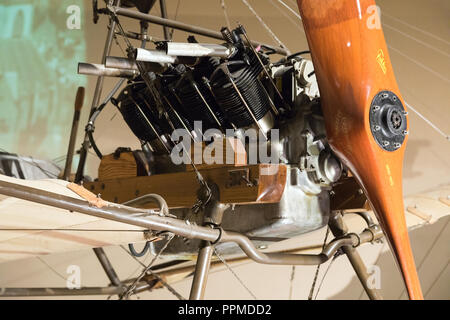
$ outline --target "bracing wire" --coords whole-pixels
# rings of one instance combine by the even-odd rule
[[[292,265],[291,270],[290,280],[289,295],[289,300],[292,300],[293,294],[293,287],[295,276],[296,266],[294,265]]]
[[[313,279],[312,286],[311,286],[308,298],[308,300],[312,300],[318,276],[320,269],[321,264],[318,264],[316,268],[315,274]],[[323,251],[326,245],[330,230],[329,226],[327,226],[327,228],[324,240],[322,247],[322,251]]]
[[[275,34],[270,28],[257,13],[247,0],[241,0],[248,8],[250,10],[260,23],[266,30],[271,36],[279,45],[279,46],[283,48],[290,54],[290,52],[288,48]]]
[[[389,49],[392,50],[405,58],[409,60],[418,66],[424,69],[443,80],[450,83],[450,80],[434,70],[426,66],[422,63],[416,60],[405,54],[399,50],[389,45],[388,46]],[[447,134],[427,118],[417,110],[405,101],[406,106],[415,113],[432,128],[438,133],[444,137],[448,141],[450,141],[450,135]],[[445,54],[446,56],[450,56],[446,53],[416,38],[396,29],[396,28],[390,26],[384,23],[385,26],[394,30],[406,37],[413,39],[426,46],[434,49],[441,53]],[[281,0],[276,0],[279,2],[285,7],[292,12],[296,14],[294,10]],[[301,19],[301,18],[298,14],[298,18]]]
[[[294,19],[285,12],[277,5],[275,1],[271,0],[269,0],[270,4],[274,7],[290,22],[294,25],[304,34],[304,31],[300,25],[302,26],[302,24],[300,24],[293,20]]]
[[[450,58],[450,54],[440,49],[421,40],[417,38],[402,31],[401,31],[394,27],[390,25],[383,22],[383,26],[396,32],[400,34],[405,37],[415,41],[420,44],[441,54],[449,58]]]
[[[156,273],[154,273],[152,269],[149,269],[148,272],[156,278],[157,278],[160,283],[170,292],[176,297],[180,300],[186,300],[185,298],[170,285],[160,276]],[[121,245],[120,247],[138,263],[142,266],[145,267],[147,266],[129,252],[125,247]]]
[[[450,141],[450,135],[449,135],[445,133],[438,127],[434,124],[428,119],[413,107],[405,101],[405,105],[407,106],[409,110],[413,111],[415,113],[432,128],[441,135],[448,141]]]
[[[227,11],[227,6],[226,8],[225,0],[220,0],[220,2],[224,15],[226,23],[228,28],[231,29],[231,25],[229,19]]]
[[[232,274],[246,291],[252,296],[254,300],[258,300],[256,296],[245,284],[235,272],[232,268],[226,261],[217,251],[215,247],[214,248],[214,252],[215,254],[219,259],[226,267]]]
[[[415,26],[389,14],[385,12],[383,12],[383,16],[387,16],[389,18],[402,24],[407,26],[412,29],[422,33],[430,37],[447,44],[450,45],[450,42],[444,39],[439,37],[432,33],[424,30]]]
[[[292,13],[300,20],[302,20],[301,16],[296,12],[289,6],[284,2],[281,0],[277,0],[277,1],[290,11]]]
[[[129,297],[133,292],[136,288],[137,285],[142,279],[149,271],[155,262],[165,250],[171,242],[174,237],[174,235],[173,234],[169,234],[169,238],[168,240],[160,250],[154,257],[151,261],[148,266],[144,268],[140,275],[134,280],[132,284],[129,285],[125,291],[121,296],[120,299],[128,299]]]

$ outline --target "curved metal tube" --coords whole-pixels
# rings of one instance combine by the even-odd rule
[[[154,202],[158,205],[159,209],[162,214],[167,215],[169,214],[169,208],[167,203],[165,199],[161,196],[157,194],[147,194],[142,196],[122,203],[122,205],[129,206],[135,206],[144,204],[150,202]]]
[[[359,235],[349,234],[345,237],[336,239],[327,245],[319,255],[303,254],[263,253],[256,248],[248,237],[243,234],[194,225],[186,221],[157,214],[152,210],[139,209],[104,201],[107,205],[100,207],[93,206],[86,201],[42,190],[8,182],[0,181],[0,194],[1,194],[77,212],[142,227],[151,230],[170,232],[182,237],[199,239],[212,242],[233,242],[240,246],[247,256],[257,262],[266,264],[289,265],[315,265],[323,263],[329,259],[343,246],[358,246],[363,243],[375,240],[382,236],[381,229],[375,226],[364,231]],[[151,199],[155,199],[153,194]]]
[[[139,72],[135,70],[129,69],[124,69],[110,68],[104,67],[106,66],[102,64],[82,63],[78,63],[78,74],[87,75],[91,75],[107,77],[114,77],[133,78],[139,74]]]

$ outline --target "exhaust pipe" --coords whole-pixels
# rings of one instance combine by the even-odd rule
[[[104,65],[99,64],[83,63],[78,63],[78,74],[85,75],[103,76],[108,77],[133,78],[140,74],[137,70],[129,69],[108,68]]]

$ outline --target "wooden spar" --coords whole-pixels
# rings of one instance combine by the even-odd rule
[[[405,106],[396,82],[381,25],[377,24],[378,15],[374,0],[330,0],[326,1],[308,0],[298,0],[299,8],[314,64],[321,95],[322,106],[325,119],[328,139],[332,148],[350,169],[364,190],[388,239],[400,268],[411,299],[419,299],[423,298],[406,227],[402,191],[402,167],[406,142],[394,151],[385,151],[376,142],[372,135],[369,119],[370,105],[375,95],[381,91],[388,90],[396,94]]]

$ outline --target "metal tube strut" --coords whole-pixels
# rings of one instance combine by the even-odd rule
[[[217,39],[224,40],[222,33],[220,32],[192,25],[169,19],[162,18],[154,15],[146,14],[133,10],[122,8],[118,6],[108,6],[109,11],[114,14],[152,23],[169,27],[176,29]],[[261,46],[272,49],[279,54],[287,56],[287,51],[279,47],[275,47],[255,41],[251,41],[251,44],[256,47]]]
[[[105,201],[105,205],[99,208],[86,201],[42,190],[0,180],[0,194],[6,195],[63,209],[69,210],[145,228],[146,230],[165,231],[173,233],[179,236],[191,239],[198,239],[213,242],[236,242],[249,258],[259,263],[281,265],[315,265],[327,262],[342,246],[355,246],[381,238],[383,234],[380,228],[369,228],[358,235],[354,234],[349,234],[344,237],[335,239],[325,247],[321,253],[316,255],[304,254],[266,253],[259,251],[254,245],[249,238],[239,233],[190,224],[182,220],[165,216],[159,216],[155,211],[133,208]]]
[[[356,249],[352,246],[343,246],[342,250],[346,255],[350,262],[365,291],[371,300],[381,300],[383,299],[379,290],[369,286],[369,280],[368,282],[370,276],[367,271],[366,267],[362,259]],[[347,228],[343,219],[341,212],[336,211],[331,214],[329,222],[330,229],[335,237],[340,237],[347,233]],[[366,215],[363,214],[361,215],[367,223],[369,228],[372,228],[372,230],[381,230],[378,226],[374,225],[370,217]]]

